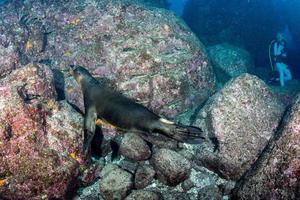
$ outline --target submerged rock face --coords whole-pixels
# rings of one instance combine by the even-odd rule
[[[223,199],[219,188],[215,186],[207,186],[205,187],[200,190],[199,191],[198,199],[209,200],[221,200]]]
[[[174,15],[163,9],[149,8],[139,4],[125,3],[106,0],[102,1],[84,0],[86,1],[77,1],[61,2],[53,1],[46,3],[42,1],[27,1],[21,4],[19,9],[25,12],[30,9],[19,24],[19,22],[15,12],[9,12],[12,7],[9,3],[1,15],[4,20],[4,26],[13,26],[4,32],[9,42],[13,43],[16,48],[22,46],[19,50],[24,60],[45,62],[54,67],[65,70],[68,64],[77,64],[87,67],[92,74],[98,77],[104,77],[112,82],[121,91],[157,112],[172,118],[178,113],[205,100],[214,92],[215,80],[213,71],[204,48],[191,31],[178,19]],[[79,96],[74,102],[82,106],[82,100]],[[19,40],[13,40],[14,35],[18,36]],[[66,91],[67,98],[72,88]],[[21,29],[20,33],[13,28]],[[26,32],[23,26],[30,30]],[[20,23],[24,25],[20,27]]]
[[[56,96],[53,83],[53,77],[50,69],[43,65],[28,65],[23,68],[13,71],[11,75],[0,81],[0,163],[0,179],[1,183],[0,188],[0,197],[11,199],[22,199],[63,198],[70,185],[78,174],[78,162],[71,155],[76,155],[82,147],[81,131],[83,126],[79,123],[83,118],[64,102],[59,103],[55,102]]]
[[[162,199],[161,195],[157,193],[152,191],[142,190],[137,190],[133,191],[130,195],[125,198],[125,200],[140,200],[144,199],[151,200],[160,200]]]
[[[6,47],[1,45],[1,42],[0,43],[0,77],[4,76],[5,74],[9,73],[14,69],[17,67],[18,62],[18,58],[17,54],[14,50],[12,46],[8,46]],[[1,38],[0,40],[1,41]]]
[[[151,164],[152,164],[157,174],[159,180],[160,180],[166,184],[173,186],[174,186],[185,180],[189,175],[190,173],[191,166],[190,162],[181,155],[178,153],[172,150],[166,149],[158,149],[153,155],[151,160]]]
[[[119,151],[120,153],[121,154],[127,158],[134,161],[139,161],[148,159],[151,155],[151,151],[148,145],[147,144],[141,137],[134,133],[127,133],[122,140]]]
[[[224,82],[230,80],[228,79],[236,77],[244,73],[246,73],[252,70],[254,66],[254,64],[250,55],[247,51],[241,48],[230,45],[225,43],[226,44],[221,44],[213,46],[208,48],[208,53],[211,59],[216,72],[217,77],[220,81]]]
[[[266,145],[276,129],[283,114],[284,110],[283,104],[278,100],[276,95],[272,93],[266,84],[255,76],[244,74],[231,81],[218,93],[211,98],[204,109],[206,125],[211,136],[216,138],[219,144],[219,151],[213,153],[211,149],[201,146],[197,156],[196,162],[209,168],[215,171],[223,177],[233,180],[238,180],[241,176],[254,162],[258,157]]]
[[[277,141],[274,141],[272,150],[263,157],[265,158],[259,166],[258,170],[254,171],[253,175],[247,178],[245,182],[240,188],[237,194],[238,199],[298,199],[300,195],[299,189],[300,185],[300,109],[300,97],[298,94],[296,101],[284,121],[283,124],[281,136]]]
[[[138,167],[136,171],[134,181],[134,185],[136,189],[142,189],[149,185],[152,181],[153,180],[155,175],[155,170],[150,166],[146,165],[142,165]]]
[[[77,17],[91,18],[88,13],[93,13],[93,19],[98,19],[93,22],[91,27],[74,27],[72,38],[77,38],[81,35],[90,36],[80,40],[74,45],[75,41],[73,40],[63,43],[64,48],[69,50],[77,63],[88,67],[95,75],[108,78],[116,84],[117,88],[132,98],[137,99],[146,106],[159,113],[172,118],[179,112],[191,106],[204,100],[212,93],[214,85],[214,76],[206,55],[203,48],[199,43],[192,33],[188,32],[184,26],[179,24],[180,22],[170,14],[162,10],[158,10],[152,11],[136,5],[126,6],[111,4],[107,4],[105,15],[98,10],[88,8]],[[86,51],[91,48],[95,48],[99,51],[92,54],[86,54]],[[144,22],[147,17],[147,23]]]
[[[107,200],[119,199],[123,199],[126,197],[133,185],[132,176],[133,175],[124,170],[117,167],[116,168],[111,170],[105,174],[100,184],[100,189],[102,197]]]

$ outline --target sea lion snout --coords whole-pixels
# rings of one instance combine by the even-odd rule
[[[69,68],[70,73],[80,85],[81,81],[82,80],[84,75],[87,70],[84,68],[78,65],[70,65],[70,70]]]
[[[74,76],[75,74],[75,72],[78,67],[77,65],[69,65],[70,68],[69,69],[70,74]]]

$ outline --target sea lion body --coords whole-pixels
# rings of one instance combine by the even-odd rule
[[[154,125],[160,118],[160,117],[144,107],[137,103],[129,99],[118,93],[112,91],[107,88],[103,88],[97,85],[96,87],[86,92],[88,97],[84,100],[88,102],[89,106],[95,107],[97,113],[97,117],[106,122],[120,129],[125,130],[138,131],[151,132],[154,127]]]
[[[97,118],[108,123],[121,130],[150,134],[154,132],[163,134],[179,141],[184,142],[199,143],[204,138],[202,135],[202,130],[196,127],[176,124],[164,118],[162,118],[144,106],[125,96],[104,84],[102,84],[94,78],[92,76],[86,69],[80,66],[72,66],[71,73],[80,85],[83,93],[85,110],[84,127],[85,131],[84,140],[84,147],[86,151],[89,147],[95,131],[95,123]]]

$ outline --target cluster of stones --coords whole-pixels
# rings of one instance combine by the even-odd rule
[[[100,189],[96,189],[101,197],[105,199],[130,199],[145,198],[149,197],[151,199],[161,199],[163,195],[159,189],[153,186],[157,180],[166,186],[175,187],[184,181],[191,175],[192,163],[177,151],[166,148],[152,148],[138,135],[134,133],[126,133],[123,138],[120,144],[119,151],[121,158],[116,162],[104,165],[103,164],[100,172],[96,173],[96,171],[93,172],[96,177],[101,180],[97,184]],[[81,198],[77,198],[84,199],[81,194]]]
[[[268,87],[265,83],[255,76],[244,74],[228,82],[223,89],[210,98],[200,112],[194,125],[203,127],[204,131],[207,135],[207,141],[200,145],[194,145],[184,148],[174,145],[162,147],[158,142],[151,147],[138,135],[131,133],[125,134],[120,144],[119,153],[132,164],[120,163],[116,165],[108,165],[103,169],[102,178],[98,184],[100,190],[99,194],[105,199],[121,198],[132,199],[144,198],[157,199],[171,199],[178,198],[182,199],[197,198],[222,199],[223,195],[232,193],[236,199],[257,199],[262,198],[269,199],[273,197],[289,199],[296,199],[298,192],[297,188],[299,184],[299,159],[298,155],[299,145],[299,106],[300,99],[299,95],[290,110],[284,115],[286,107]],[[202,175],[196,165],[205,167],[227,180],[222,183],[211,184],[215,181],[210,180],[208,185],[204,179],[213,179],[213,175]],[[171,190],[167,192],[161,188],[161,184],[177,188],[177,193]],[[214,140],[210,141],[211,135],[218,141],[217,150],[214,151],[216,146]],[[189,195],[192,190],[197,190],[197,195]],[[187,191],[184,195],[180,190]],[[238,183],[234,189],[234,182]]]

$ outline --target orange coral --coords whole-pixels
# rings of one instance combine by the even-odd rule
[[[70,157],[75,160],[78,160],[78,157],[76,153],[74,152],[72,153],[70,153],[69,156]]]
[[[72,20],[68,23],[70,24],[74,26],[75,26],[79,25],[81,21],[80,18],[78,18],[73,20]]]
[[[69,57],[73,54],[69,51],[65,51],[64,54],[64,56]]]
[[[5,179],[0,179],[0,187],[5,186],[7,184],[7,180]]]
[[[32,41],[28,40],[25,45],[25,49],[28,50],[32,49],[33,48],[33,44]]]

